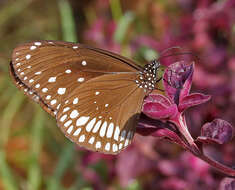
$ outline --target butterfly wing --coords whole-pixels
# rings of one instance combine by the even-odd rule
[[[66,42],[52,41],[38,41],[21,45],[14,50],[12,57],[12,61],[10,65],[10,73],[17,87],[25,91],[23,92],[32,99],[40,104],[44,110],[54,116],[57,112],[60,106],[60,102],[67,96],[73,92],[73,90],[85,82],[107,73],[124,72],[136,72],[141,69],[141,68],[132,61],[119,55],[106,51],[78,44]]]
[[[138,117],[141,111],[142,102],[145,95],[144,90],[138,87],[135,82],[137,75],[134,73],[118,73],[114,74],[108,74],[97,77],[86,82],[75,89],[70,96],[65,98],[57,114],[57,124],[66,136],[75,143],[91,150],[111,154],[116,154],[129,145],[133,137]]]

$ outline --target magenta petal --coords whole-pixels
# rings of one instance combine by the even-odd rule
[[[156,103],[148,102],[143,104],[143,113],[149,117],[155,119],[163,119],[173,117],[178,113],[178,109],[176,104],[173,104],[168,107],[166,107],[166,105],[160,103]]]
[[[191,87],[193,71],[194,67],[193,64],[188,64],[187,62],[181,61],[179,62],[177,62],[171,65],[166,69],[164,74],[163,79],[164,88],[168,97],[176,104],[180,103],[179,102],[179,98],[189,94],[190,89]]]
[[[222,144],[226,143],[231,140],[234,134],[234,130],[232,126],[227,121],[220,119],[216,119],[212,121],[212,122],[204,124],[201,130],[201,136],[198,137],[197,140],[203,143],[215,143]]]
[[[160,94],[156,94],[152,93],[153,94],[149,94],[147,97],[147,99],[146,97],[144,101],[145,103],[150,102],[154,103],[153,102],[159,103],[163,105],[165,105],[165,107],[167,107],[171,105],[172,104],[169,99],[164,96]]]
[[[206,95],[199,93],[194,93],[184,97],[180,102],[178,108],[180,112],[182,112],[186,110],[187,108],[197,105],[204,103],[210,100],[211,96],[210,95]]]
[[[185,82],[181,91],[180,98],[181,99],[188,95],[189,95],[192,83],[193,75],[194,68],[194,64],[192,64],[191,67],[191,71],[186,81]]]
[[[220,184],[219,189],[220,190],[234,190],[235,188],[235,179],[233,178],[232,178],[227,177],[223,179]]]

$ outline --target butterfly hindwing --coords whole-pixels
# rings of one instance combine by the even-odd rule
[[[86,82],[75,89],[72,94],[65,99],[62,104],[57,115],[57,123],[65,135],[71,140],[81,146],[89,149],[95,151],[112,154],[116,154],[129,145],[133,137],[138,117],[141,111],[142,102],[145,95],[143,90],[137,87],[135,82],[136,74],[132,73],[121,73],[117,74],[108,74],[94,78]]]

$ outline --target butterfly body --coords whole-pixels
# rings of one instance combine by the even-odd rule
[[[42,106],[42,108],[56,118],[58,125],[64,134],[72,141],[81,146],[94,151],[111,154],[116,154],[122,150],[130,144],[133,138],[136,126],[141,109],[144,97],[150,93],[158,82],[157,71],[159,64],[156,62],[149,63],[142,68],[130,60],[119,55],[103,50],[94,48],[79,44],[65,42],[51,41],[38,41],[21,45],[14,50],[10,67],[10,73],[17,87],[23,90],[25,94]]]

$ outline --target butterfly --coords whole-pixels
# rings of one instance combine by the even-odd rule
[[[142,103],[145,97],[156,88],[159,79],[157,74],[160,66],[159,62],[155,60],[142,67],[138,65],[133,61],[114,53],[100,49],[80,44],[67,42],[55,41],[36,41],[23,44],[14,49],[10,66],[10,74],[16,86],[23,91],[29,97],[40,104],[43,109],[51,115],[56,118],[57,124],[66,137],[80,146],[90,150],[108,154],[116,154],[128,146],[134,137],[135,129],[141,111]]]

